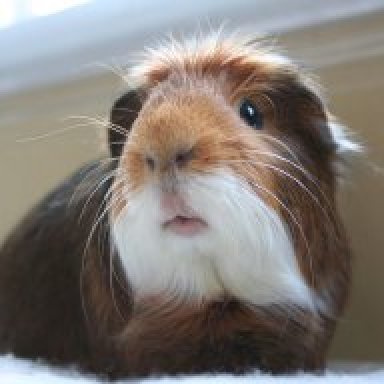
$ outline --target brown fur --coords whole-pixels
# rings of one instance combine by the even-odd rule
[[[189,53],[189,49],[173,49],[156,52],[138,69],[140,92],[131,91],[118,100],[112,110],[109,140],[115,161],[93,165],[80,171],[37,206],[7,240],[0,255],[0,350],[27,357],[42,357],[54,363],[76,363],[84,369],[114,377],[170,373],[227,372],[242,373],[256,368],[274,373],[322,369],[329,342],[346,300],[350,271],[348,246],[335,204],[335,177],[332,166],[337,154],[329,132],[327,112],[315,90],[307,86],[307,80],[292,64],[275,62],[261,49],[224,42]],[[307,282],[324,302],[326,309],[315,312],[292,305],[253,306],[228,296],[202,302],[185,301],[175,302],[159,295],[134,297],[120,267],[117,252],[110,246],[108,217],[104,216],[93,232],[95,220],[109,202],[115,203],[108,209],[112,221],[124,207],[121,198],[127,173],[131,182],[129,187],[136,190],[153,178],[160,179],[174,167],[177,154],[188,151],[188,160],[178,165],[185,173],[210,173],[224,164],[245,180],[264,201],[278,212],[289,228],[300,269]],[[251,98],[262,112],[265,120],[263,131],[256,131],[246,125],[234,111],[243,97]],[[87,201],[91,188],[79,189],[86,177],[93,186],[108,174],[112,177]],[[155,154],[159,163],[155,173],[150,170],[146,161],[148,154]],[[76,204],[67,206],[76,190],[78,195]],[[86,212],[79,224],[82,208]]]

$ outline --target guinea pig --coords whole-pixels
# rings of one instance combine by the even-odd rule
[[[350,251],[335,201],[338,179],[338,165],[345,153],[357,148],[329,113],[315,84],[293,61],[281,56],[259,42],[216,34],[182,41],[168,40],[147,52],[139,64],[127,69],[125,78],[130,88],[113,105],[107,127],[110,155],[83,167],[41,201],[10,234],[0,252],[0,351],[28,358],[39,358],[57,365],[75,364],[83,370],[112,378],[212,372],[243,373],[256,370],[274,373],[322,370],[336,323],[342,312],[347,298],[350,276]]]

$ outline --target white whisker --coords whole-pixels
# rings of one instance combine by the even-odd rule
[[[106,182],[116,176],[116,170],[113,170],[107,174],[95,187],[90,194],[84,204],[79,216],[78,221],[79,222],[81,221],[87,208],[89,204],[89,203],[94,196]],[[105,199],[104,200],[108,198],[112,191],[111,192],[112,186],[106,193],[103,199]]]

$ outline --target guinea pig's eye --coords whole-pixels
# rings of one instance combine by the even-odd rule
[[[259,110],[250,100],[246,99],[242,100],[240,105],[239,112],[240,116],[247,124],[256,129],[261,129],[263,126],[263,116],[262,114]]]

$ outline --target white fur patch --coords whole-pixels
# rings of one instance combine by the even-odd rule
[[[354,141],[347,135],[346,128],[341,124],[335,121],[329,123],[331,135],[333,139],[337,146],[337,152],[340,156],[347,153],[360,152],[362,151],[361,145]]]
[[[193,211],[208,223],[208,227],[203,233],[190,237],[184,237],[164,230],[161,226],[160,192],[155,185],[148,185],[134,195],[126,196],[127,205],[117,220],[112,223],[113,235],[127,277],[135,291],[140,294],[165,293],[177,296],[199,298],[212,298],[226,293],[254,304],[293,303],[313,307],[313,294],[306,284],[299,270],[290,237],[280,217],[255,194],[247,185],[228,171],[223,170],[213,175],[186,176],[180,183],[180,193]]]
[[[363,153],[363,147],[359,143],[352,140],[349,136],[346,128],[341,124],[336,121],[332,121],[328,124],[333,141],[336,145],[336,157],[333,163],[333,168],[335,173],[338,177],[338,182],[343,182],[350,168],[350,163],[353,158],[354,160],[354,155]]]

